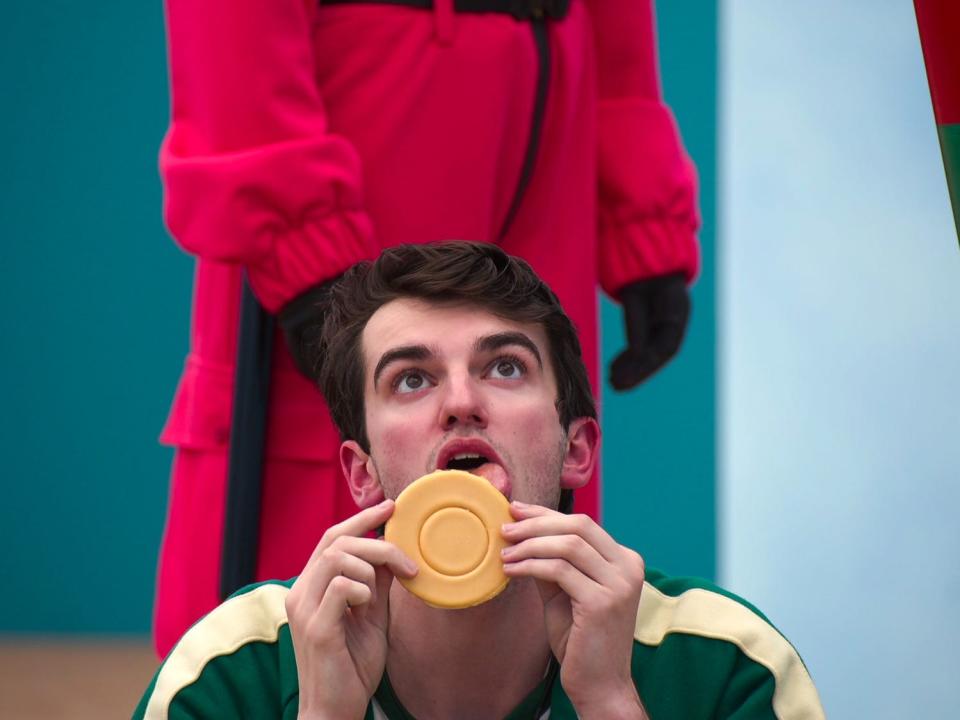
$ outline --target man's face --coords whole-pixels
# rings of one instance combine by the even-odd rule
[[[484,477],[509,499],[555,507],[559,496],[560,480],[567,440],[556,409],[557,390],[546,334],[540,326],[511,322],[477,307],[432,305],[420,300],[404,298],[385,304],[370,318],[361,336],[365,369],[365,418],[371,450],[366,470],[380,481],[385,497],[394,498],[416,478],[440,468],[460,468]]]

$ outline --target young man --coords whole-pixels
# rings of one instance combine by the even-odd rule
[[[490,245],[450,243],[398,247],[348,272],[335,288],[322,338],[328,359],[318,378],[343,438],[339,462],[360,512],[329,530],[296,580],[261,584],[239,592],[192,628],[169,654],[134,717],[369,718],[543,718],[623,718],[823,718],[813,683],[794,649],[762,616],[745,603],[703,583],[669,578],[646,568],[639,554],[618,544],[587,516],[558,513],[561,496],[587,483],[598,457],[600,432],[575,330],[553,294],[524,263]],[[501,557],[511,584],[494,600],[466,610],[442,610],[424,604],[393,579],[414,577],[419,569],[398,547],[369,535],[391,518],[395,499],[409,483],[466,453],[480,456],[473,470],[509,499],[513,521],[501,529],[509,545]]]
[[[528,262],[558,295],[579,330],[589,376],[599,391],[597,288],[622,305],[629,347],[610,367],[610,383],[619,390],[634,386],[668,360],[680,345],[689,313],[687,286],[699,272],[697,180],[671,111],[663,101],[657,69],[654,0],[165,0],[172,112],[160,159],[166,223],[177,243],[197,260],[189,356],[160,441],[176,448],[157,578],[154,637],[162,656],[192,623],[217,606],[225,551],[255,562],[254,580],[287,577],[302,568],[325,529],[356,511],[338,472],[339,439],[322,398],[296,369],[309,362],[276,341],[272,355],[256,549],[243,552],[223,535],[236,511],[228,507],[228,455],[246,423],[232,420],[239,357],[238,324],[244,275],[264,308],[277,316],[294,349],[300,332],[311,332],[319,287],[359,261],[375,258],[382,248],[454,237],[495,242]],[[577,493],[578,511],[598,517],[598,482]]]

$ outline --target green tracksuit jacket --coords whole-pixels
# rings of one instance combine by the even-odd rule
[[[761,613],[746,602],[706,582],[685,578],[671,578],[648,568],[634,633],[633,678],[651,719],[807,720],[825,717],[815,687],[797,652]],[[292,642],[283,603],[293,581],[262,583],[243,589],[195,625],[173,649],[156,674],[133,716],[137,720],[220,718],[296,719],[298,707],[298,681]],[[366,715],[367,720],[410,718],[384,677]],[[552,686],[549,720],[575,720],[575,712],[558,679]],[[538,711],[546,689],[544,681],[508,716],[509,720],[528,719]]]

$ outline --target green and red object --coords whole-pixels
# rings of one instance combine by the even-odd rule
[[[960,239],[960,2],[956,0],[914,0],[915,9],[937,128],[956,228]]]

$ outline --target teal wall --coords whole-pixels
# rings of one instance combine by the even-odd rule
[[[186,350],[192,263],[169,241],[161,222],[156,153],[168,115],[161,3],[135,4],[107,0],[85,5],[52,0],[45,3],[16,3],[7,10],[0,36],[0,87],[4,87],[4,111],[0,116],[3,240],[0,246],[3,351],[0,378],[0,447],[3,453],[3,501],[0,505],[0,579],[20,592],[0,595],[0,633],[143,633],[149,631],[152,584],[166,498],[170,451],[156,443]],[[664,3],[660,13],[662,64],[666,94],[678,115],[704,187],[705,269],[695,291],[693,325],[681,357],[647,386],[626,395],[606,394],[606,519],[615,536],[643,551],[649,562],[673,571],[714,575],[713,314],[713,234],[715,3],[683,4],[691,19]],[[605,353],[610,357],[623,341],[618,310],[604,307]]]
[[[18,588],[0,597],[0,632],[146,632],[150,621],[150,597],[165,500],[170,453],[156,442],[186,349],[192,263],[170,242],[161,223],[156,151],[166,124],[167,102],[163,24],[160,3],[50,1],[41,3],[13,3],[5,10],[0,47],[0,85],[3,89],[0,215],[3,219],[0,333],[3,345],[0,379],[3,497],[0,507],[3,588]]]
[[[661,1],[657,7],[662,81],[665,96],[678,118],[686,146],[698,168],[703,226],[700,237],[704,265],[693,291],[693,311],[687,338],[677,359],[640,388],[622,395],[606,387],[603,406],[604,452],[604,524],[620,542],[639,550],[649,564],[674,574],[716,577],[715,451],[715,380],[716,148],[717,0],[674,3]],[[605,300],[602,310],[604,367],[624,344],[620,309]]]

